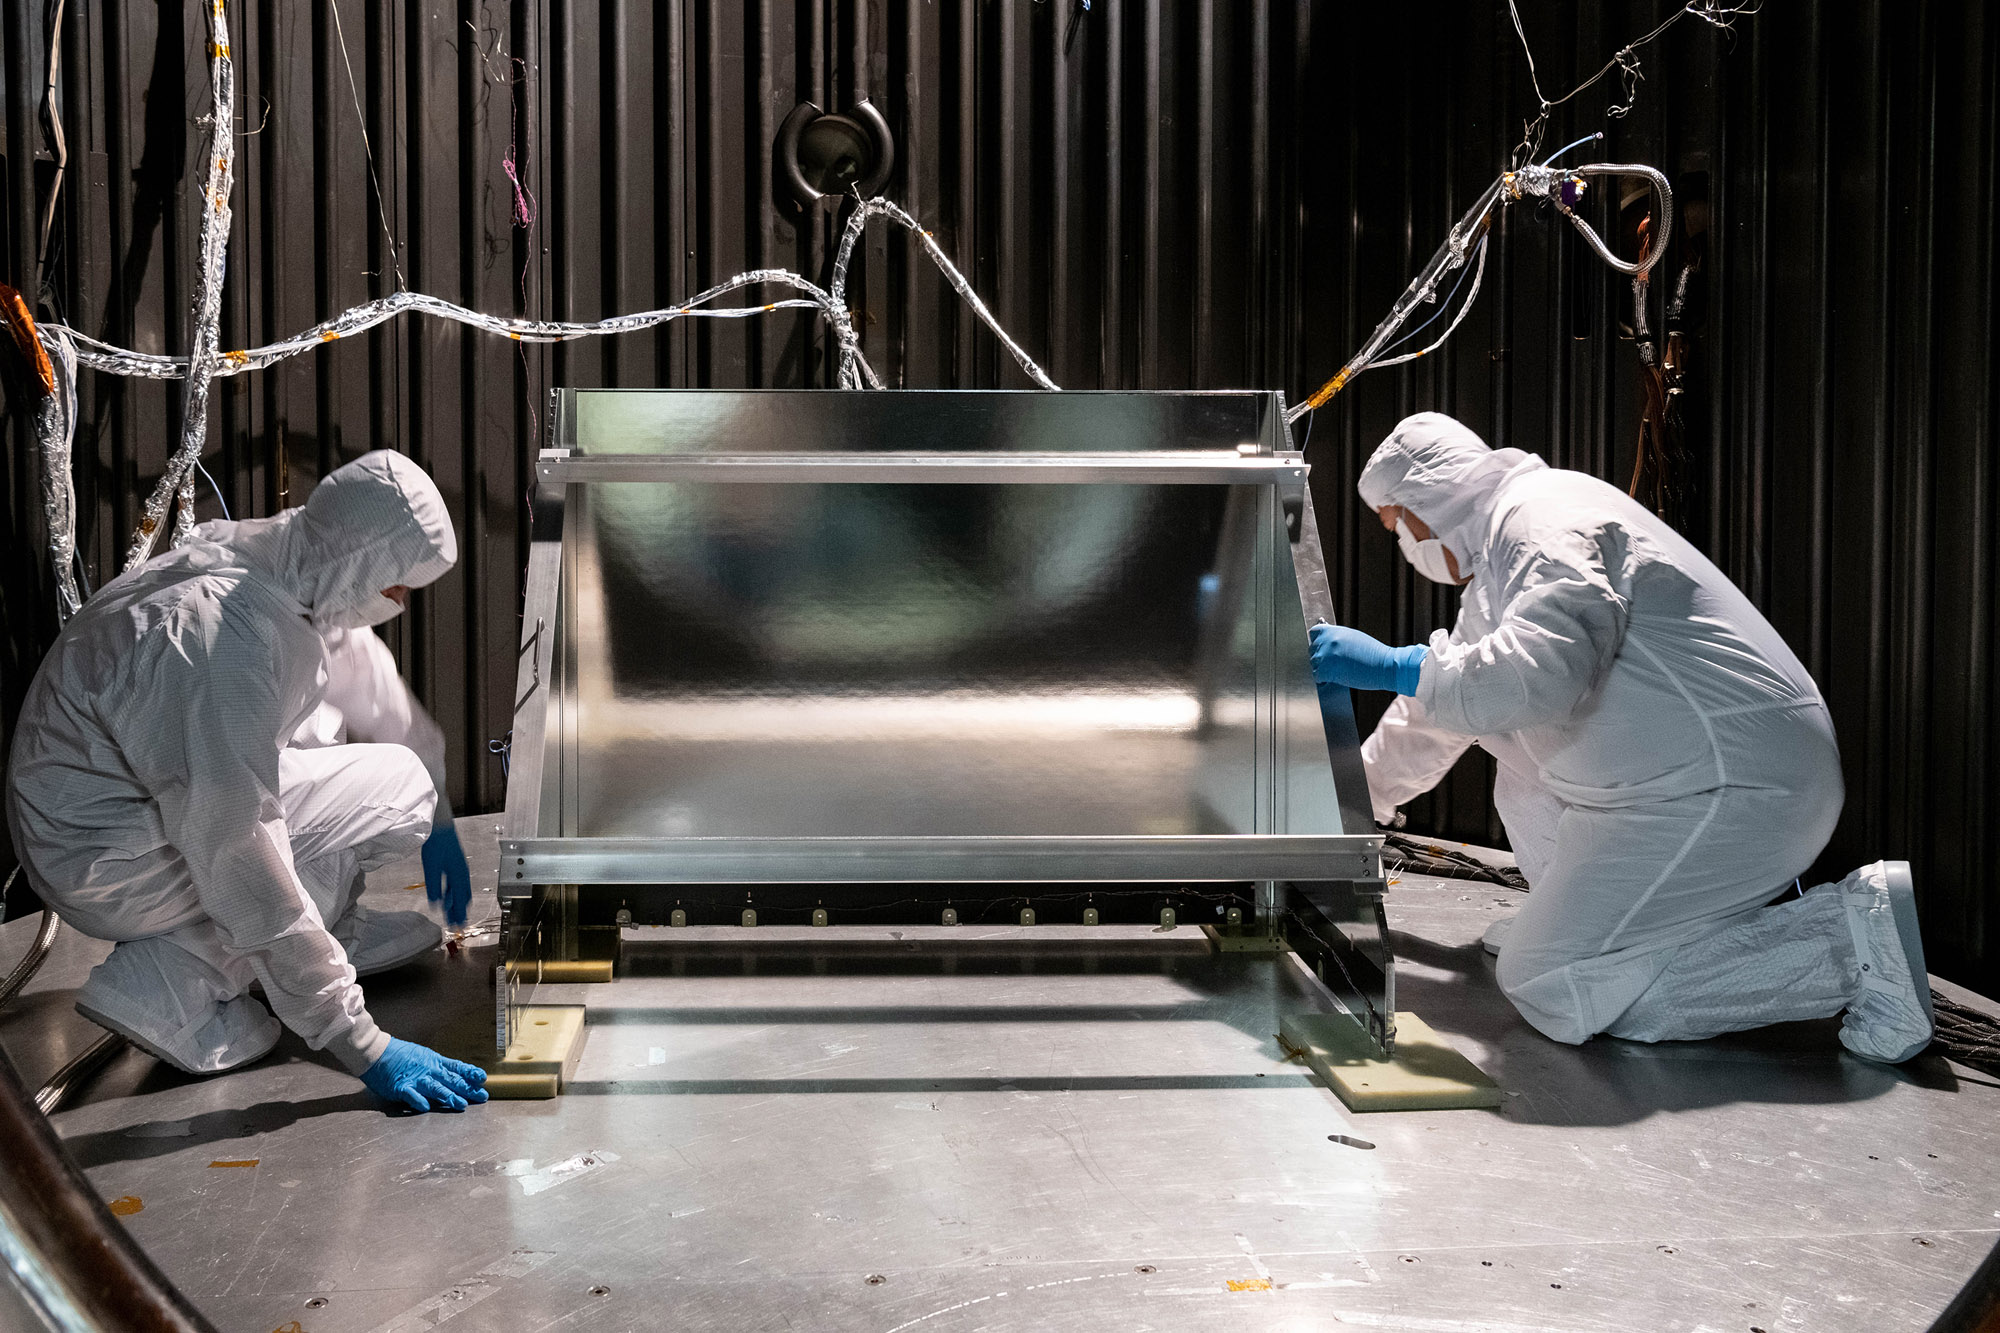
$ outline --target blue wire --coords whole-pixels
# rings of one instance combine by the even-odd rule
[[[1600,131],[1585,136],[1558,150],[1543,161],[1540,165],[1546,168],[1556,160],[1579,146],[1602,138],[1604,134]]]
[[[225,520],[231,520],[231,515],[221,489],[199,459],[195,459],[195,466],[209,482],[214,491]]]
[[[1377,360],[1414,338],[1443,315],[1457,295],[1475,264],[1469,261],[1461,264],[1458,278],[1450,292],[1431,317],[1377,354]],[[1481,247],[1486,244],[1487,238],[1482,236],[1480,241]]]

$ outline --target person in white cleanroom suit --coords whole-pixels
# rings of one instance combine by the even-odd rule
[[[1889,1063],[1913,1057],[1932,1037],[1929,991],[1911,892],[1900,863],[1879,863],[1771,906],[1826,846],[1844,802],[1832,720],[1812,679],[1778,634],[1724,574],[1662,520],[1610,485],[1514,449],[1493,451],[1457,420],[1430,412],[1405,419],[1369,459],[1357,488],[1421,574],[1464,589],[1456,627],[1424,644],[1392,649],[1352,629],[1320,625],[1311,630],[1315,676],[1324,684],[1395,690],[1399,695],[1362,751],[1377,820],[1433,786],[1474,742],[1498,761],[1495,802],[1531,891],[1499,949],[1498,984],[1528,1022],[1555,1040],[1579,1044],[1600,1033],[1644,1041],[1705,1038],[1727,1031],[1846,1012],[1840,1039],[1854,1054]]]
[[[420,913],[367,913],[353,904],[363,872],[418,850],[430,837],[443,749],[429,744],[400,684],[384,686],[386,651],[368,628],[399,613],[409,589],[433,582],[456,562],[456,541],[440,493],[421,468],[397,454],[377,451],[328,474],[304,506],[267,519],[201,524],[188,543],[111,581],[67,624],[41,665],[24,703],[9,763],[8,819],[30,883],[69,925],[116,945],[79,992],[78,1011],[193,1074],[235,1069],[270,1052],[283,1024],[336,1057],[377,1093],[420,1110],[485,1101],[483,1072],[383,1032],[368,1013],[356,971],[393,966],[437,944],[438,928]],[[437,774],[403,743],[340,743],[342,726],[356,739],[415,742],[433,753]],[[245,992],[259,982],[270,1007]]]

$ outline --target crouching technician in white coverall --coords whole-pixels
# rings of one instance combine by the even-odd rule
[[[24,704],[9,763],[7,815],[29,882],[69,925],[116,944],[79,992],[78,1011],[182,1070],[205,1075],[238,1067],[268,1054],[287,1025],[315,1049],[328,1050],[377,1094],[420,1111],[485,1102],[484,1072],[383,1032],[369,1015],[356,975],[406,963],[439,943],[439,926],[420,912],[371,913],[356,904],[365,872],[423,848],[427,879],[452,918],[463,921],[470,879],[438,791],[443,777],[443,738],[408,697],[385,647],[369,628],[399,613],[410,589],[430,584],[456,563],[456,542],[441,494],[421,468],[396,453],[374,452],[327,475],[304,506],[267,519],[201,524],[190,542],[111,581],[68,623],[40,667]],[[246,992],[259,982],[270,1008]]]
[[[1357,489],[1422,575],[1464,588],[1456,627],[1423,644],[1393,649],[1349,627],[1312,628],[1314,673],[1321,684],[1394,690],[1398,696],[1362,751],[1377,820],[1433,786],[1474,742],[1498,760],[1495,803],[1531,890],[1499,949],[1498,984],[1529,1024],[1558,1042],[1581,1043],[1600,1033],[1642,1041],[1704,1038],[1732,1030],[1846,1013],[1839,1038],[1855,1055],[1890,1063],[1914,1057],[1933,1035],[1929,988],[1907,875],[1882,862],[1773,906],[1825,847],[1842,808],[1843,788],[1831,718],[1808,672],[1746,597],[1683,537],[1614,487],[1516,450],[1493,451],[1455,419],[1428,412],[1404,420],[1365,465]]]

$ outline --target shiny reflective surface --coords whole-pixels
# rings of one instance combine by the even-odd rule
[[[1269,928],[1295,903],[1315,967],[1383,1046],[1393,1041],[1393,966],[1380,920],[1379,861],[1347,692],[1319,696],[1309,674],[1306,623],[1330,608],[1305,478],[1274,393],[1134,394],[564,391],[555,402],[550,449],[540,461],[499,888],[510,902],[510,960],[569,958],[581,932],[606,928],[612,893],[628,921],[747,912],[757,885],[857,886],[813,902],[827,922],[864,905],[866,885],[983,885],[1005,898],[1027,884],[1136,884],[1140,898],[1119,905],[1171,920],[1188,905],[1145,886],[1223,883],[1240,919]],[[1088,894],[1036,898],[1072,921],[1097,919]],[[746,886],[734,905],[675,892],[702,884]],[[937,896],[911,891],[908,919],[940,920]]]
[[[1216,573],[1223,487],[1042,486],[712,485],[636,483],[580,487],[571,504],[573,619],[577,651],[578,816],[573,836],[789,836],[1251,832],[1252,729],[1241,724],[1256,686],[1252,655],[1219,656],[1200,674],[1195,649],[1217,604],[1202,588]],[[1211,765],[1237,780],[1203,783]]]
[[[1532,1031],[1499,993],[1480,935],[1525,900],[1496,886],[1403,876],[1390,915],[1407,961],[1401,997],[1510,1094],[1499,1111],[1350,1113],[1273,1039],[1284,1016],[1331,1004],[1291,956],[1216,952],[1195,928],[1035,926],[632,930],[615,985],[553,987],[549,999],[588,1006],[587,1045],[570,1094],[554,1102],[494,1102],[462,1115],[395,1118],[328,1059],[287,1033],[273,1056],[223,1078],[187,1078],[129,1051],[52,1121],[101,1199],[144,1199],[122,1225],[221,1330],[353,1333],[422,1328],[487,1333],[807,1329],[827,1333],[967,1333],[1008,1320],[1019,1330],[1413,1330],[1417,1333],[1921,1332],[1994,1244],[2000,1185],[2000,1090],[1933,1055],[1892,1070],[1846,1056],[1829,1021],[1692,1043],[1556,1045]],[[474,1055],[496,950],[486,937],[365,982],[374,1015],[400,1037]],[[73,1009],[74,990],[108,947],[66,930],[50,965],[0,1017],[0,1040],[29,1083],[39,1082],[97,1034]],[[406,908],[422,869],[415,857],[370,873],[368,907]],[[482,884],[495,873],[491,824],[462,818],[459,831]],[[0,965],[26,947],[31,922],[0,929]],[[216,1171],[210,1161],[256,1158],[256,1168]]]
[[[1276,486],[808,481],[816,454],[829,474],[855,457],[936,459],[952,453],[1185,456],[1203,450],[1271,462],[1280,451],[1269,394],[872,394],[583,392],[566,395],[557,430],[569,458],[545,465],[565,487],[561,619],[564,648],[559,827],[509,831],[539,837],[898,837],[1342,833],[1320,714],[1305,667],[1304,623]],[[614,481],[632,470],[592,473],[593,456],[695,455],[784,459],[785,481]]]

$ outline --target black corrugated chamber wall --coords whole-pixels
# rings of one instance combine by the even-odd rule
[[[825,282],[837,221],[785,198],[771,149],[782,117],[802,98],[838,110],[867,95],[894,126],[899,162],[887,191],[932,229],[1014,333],[1064,387],[1279,387],[1299,400],[1357,346],[1468,202],[1504,165],[1535,99],[1504,2],[1364,6],[1293,0],[980,0],[231,0],[241,135],[223,346],[253,346],[403,284],[487,311],[578,318],[663,306],[747,267],[784,266]],[[1769,614],[1823,684],[1838,723],[1851,794],[1823,871],[1889,855],[1915,861],[1936,967],[1991,989],[1999,980],[1994,679],[2000,516],[1995,453],[1996,19],[1979,0],[1770,1],[1727,33],[1691,18],[1642,51],[1636,110],[1607,122],[1619,75],[1556,111],[1547,145],[1606,127],[1605,158],[1657,164],[1676,182],[1682,225],[1663,272],[1690,276],[1683,525]],[[217,387],[209,467],[236,513],[269,513],[337,462],[374,447],[402,448],[434,470],[452,504],[466,555],[390,635],[452,739],[460,808],[498,805],[524,544],[522,493],[550,385],[826,385],[830,338],[802,313],[548,348],[409,319]],[[69,156],[48,248],[37,256],[37,213],[54,173],[42,111],[53,0],[17,0],[4,11],[6,273],[54,318],[142,351],[186,349],[207,126],[206,6],[196,0],[68,0],[55,85]],[[1451,344],[1411,367],[1366,376],[1312,420],[1309,451],[1344,615],[1398,641],[1449,622],[1452,594],[1415,581],[1350,490],[1361,459],[1405,411],[1446,409],[1488,436],[1624,484],[1633,469],[1640,403],[1629,291],[1560,220],[1519,205],[1503,215],[1479,306]],[[1023,387],[1025,379],[903,235],[874,230],[851,289],[867,354],[892,385]],[[77,460],[86,566],[108,578],[177,431],[177,388],[84,374]],[[53,623],[30,438],[10,388],[1,683],[9,722]],[[1665,4],[1522,1],[1522,18],[1551,96],[1673,11]],[[1412,812],[1419,827],[1476,839],[1500,836],[1476,757]],[[1614,236],[1617,200],[1591,214]]]

